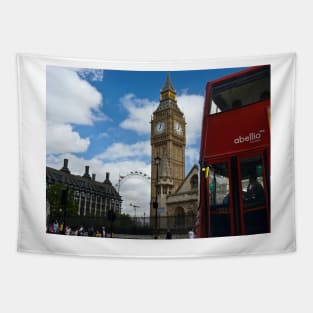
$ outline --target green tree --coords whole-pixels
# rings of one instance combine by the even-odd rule
[[[62,214],[62,193],[67,187],[65,184],[59,183],[49,186],[46,191],[46,198],[50,205],[50,214],[53,216],[58,216]],[[67,202],[66,209],[66,214],[72,216],[76,216],[78,211],[78,204],[76,200],[75,202],[74,195],[74,191],[72,190],[68,190]]]
[[[73,216],[77,216],[78,215],[78,211],[79,205],[78,200],[75,200],[74,196],[74,192],[73,190],[69,190],[68,192],[67,209],[67,215]]]

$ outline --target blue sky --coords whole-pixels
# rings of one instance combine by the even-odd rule
[[[85,69],[81,69],[47,66],[47,165],[58,169],[62,167],[63,158],[68,158],[71,171],[75,174],[82,174],[85,165],[90,165],[91,172],[96,174],[99,181],[103,180],[106,170],[110,172],[111,181],[115,184],[118,179],[119,175],[124,175],[132,171],[142,171],[150,175],[150,123],[151,115],[158,105],[160,93],[166,79],[167,71],[128,71]],[[230,69],[221,69],[186,71],[170,71],[172,83],[177,93],[178,105],[184,113],[187,122],[186,169],[186,174],[198,160],[201,126],[202,112],[205,88],[207,82],[240,70],[240,67]],[[131,202],[136,202],[146,209],[149,198],[150,187],[147,182],[133,180],[124,185],[121,191],[126,207]]]

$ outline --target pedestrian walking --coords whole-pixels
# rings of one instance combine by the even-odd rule
[[[57,220],[56,219],[53,225],[53,229],[54,233],[59,233],[59,224]]]
[[[80,226],[78,233],[79,236],[83,236],[84,234],[84,228],[81,224],[81,228]]]
[[[50,233],[54,233],[54,227],[53,223],[51,223],[48,228],[48,232]]]
[[[66,226],[65,229],[65,235],[70,235],[71,233],[71,228],[68,226]]]
[[[88,228],[88,235],[89,237],[93,237],[95,234],[94,227],[92,226]]]
[[[64,224],[62,221],[59,226],[59,233],[61,233],[62,234],[64,230]]]
[[[166,234],[166,239],[172,239],[172,234],[170,230],[168,230]]]
[[[190,239],[194,239],[194,232],[192,228],[188,233],[189,240]]]

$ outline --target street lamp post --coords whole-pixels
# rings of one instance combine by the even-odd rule
[[[133,203],[130,203],[130,206],[134,208],[135,215],[134,216],[136,221],[136,209],[139,208],[140,208],[140,206]]]
[[[111,238],[113,238],[113,224],[115,217],[115,212],[114,203],[114,199],[111,199]]]
[[[140,208],[140,206],[133,203],[130,203],[130,206],[134,208],[135,216],[134,214],[135,229],[135,234],[137,230],[137,224],[136,209],[139,208]]]
[[[155,190],[155,203],[154,201],[153,206],[155,209],[155,239],[157,239],[157,223],[158,205],[158,191],[157,193],[158,187],[159,171],[159,167],[161,159],[158,155],[154,160],[155,161],[156,169],[156,173]]]
[[[113,223],[116,217],[115,209],[114,204],[114,199],[109,199],[109,205],[110,205],[107,212],[107,217],[110,222],[111,239],[112,237],[113,239]]]
[[[66,219],[67,215],[68,196],[69,189],[67,185],[66,188],[62,190],[61,197],[61,206],[63,210],[63,228],[62,233],[65,234]]]
[[[145,213],[144,211],[144,216],[143,225],[145,228]]]

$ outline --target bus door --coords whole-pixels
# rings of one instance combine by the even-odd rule
[[[233,210],[233,201],[230,195],[231,191],[231,164],[229,159],[223,159],[225,160],[210,161],[207,174],[208,178],[207,182],[208,196],[207,202],[208,206],[208,216],[206,217],[207,221],[208,236],[216,237],[221,236],[229,236],[234,235]]]
[[[207,192],[207,210],[208,214],[204,218],[207,225],[205,226],[207,235],[205,236],[213,237],[254,234],[270,232],[270,225],[269,176],[267,164],[267,157],[266,150],[263,151],[244,153],[228,158],[216,160],[211,160],[207,161],[208,169],[206,184]]]
[[[240,204],[240,234],[254,234],[270,232],[270,201],[269,195],[270,191],[269,184],[269,176],[267,164],[267,158],[266,149],[262,152],[246,153],[238,156],[237,161],[238,167],[238,180]]]

